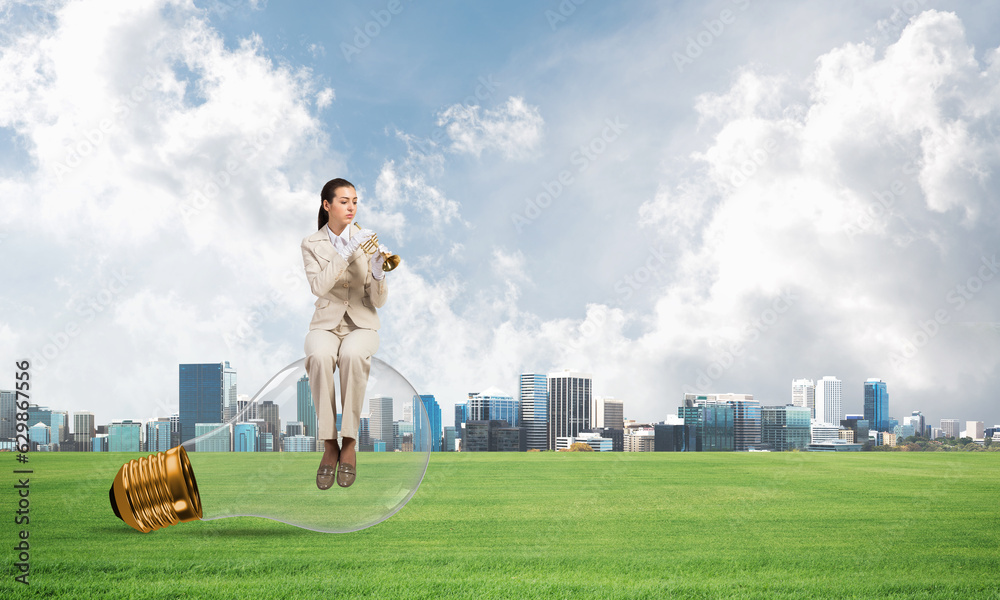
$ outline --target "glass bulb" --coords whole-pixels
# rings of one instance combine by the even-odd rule
[[[275,374],[232,419],[167,451],[131,461],[122,466],[109,492],[112,508],[118,517],[138,531],[148,532],[184,521],[242,516],[262,517],[321,532],[351,532],[374,525],[397,513],[415,493],[426,471],[431,445],[431,428],[423,403],[410,383],[388,364],[372,356],[357,448],[357,480],[348,488],[317,489],[315,480],[321,453],[314,451],[279,451],[279,432],[272,433],[273,452],[261,451],[276,420],[288,422],[313,410],[303,357]],[[303,436],[284,441],[311,450],[324,447]],[[340,405],[339,374],[335,378],[337,406]],[[311,402],[303,403],[302,393]]]

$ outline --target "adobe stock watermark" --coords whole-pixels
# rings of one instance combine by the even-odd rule
[[[702,56],[707,48],[725,32],[727,28],[736,22],[738,14],[731,9],[727,8],[720,11],[718,18],[708,19],[702,22],[704,28],[694,35],[687,38],[687,43],[682,52],[678,51],[673,52],[672,58],[679,73],[683,73],[686,66],[694,63],[696,59]],[[750,5],[750,0],[730,0],[740,11],[745,11]]]
[[[730,175],[728,183],[733,189],[739,189],[758,173],[759,169],[769,162],[772,156],[776,153],[778,146],[777,140],[769,138],[764,141],[763,145],[751,151],[748,157],[739,164],[738,168],[733,169]]]
[[[614,283],[615,292],[625,301],[629,300],[640,288],[652,279],[659,279],[662,269],[666,266],[669,255],[660,248],[651,248],[648,253],[642,265]]]
[[[471,94],[465,97],[460,104],[467,106],[477,106],[493,97],[502,83],[495,80],[492,74],[477,77],[476,83]],[[447,137],[447,132],[443,122],[440,119],[428,138],[411,138],[407,141],[421,153],[425,155],[431,154],[437,146],[443,145]],[[415,168],[412,163],[408,161],[401,168],[399,172],[405,176],[413,174]]]
[[[225,161],[223,168],[210,175],[207,181],[185,201],[179,207],[181,216],[185,221],[189,221],[207,207],[210,200],[215,198],[232,183],[234,176],[259,155],[274,138],[276,129],[277,119],[272,119],[269,125],[257,133],[243,141],[237,148]]]
[[[43,372],[50,363],[56,360],[61,353],[68,348],[72,340],[80,336],[83,331],[85,325],[95,320],[99,314],[111,308],[115,301],[126,289],[132,278],[123,268],[112,273],[112,277],[98,293],[85,300],[83,304],[78,305],[73,309],[80,319],[70,321],[61,330],[49,335],[48,340],[32,353],[32,367],[39,372]]]
[[[576,181],[575,175],[583,174],[608,148],[629,126],[621,121],[619,117],[605,119],[602,131],[572,152],[569,157],[570,164],[576,167],[575,173],[569,169],[563,169],[553,178],[541,183],[542,190],[533,198],[525,198],[523,209],[510,215],[517,234],[521,233],[525,227],[533,222]]]
[[[145,75],[130,90],[115,101],[111,110],[111,115],[102,119],[94,126],[76,133],[74,140],[65,145],[66,154],[64,160],[55,164],[53,171],[56,177],[60,180],[84,163],[87,158],[94,154],[119,127],[128,120],[138,106],[148,99],[148,95],[156,86],[155,72],[148,66]]]
[[[560,25],[566,22],[576,11],[578,7],[584,4],[587,0],[561,0],[554,9],[547,9],[544,14],[551,30],[555,32]]]
[[[997,259],[997,254],[990,257],[982,256],[975,274],[953,287],[945,296],[945,302],[955,308],[938,308],[931,317],[917,322],[918,329],[900,343],[898,350],[889,351],[887,358],[891,367],[896,368],[904,366],[906,362],[913,358],[940,332],[941,326],[951,321],[951,311],[962,311],[968,302],[972,300],[1000,271],[1000,263]]]
[[[735,363],[737,358],[741,357],[745,354],[747,346],[755,342],[778,322],[781,316],[789,310],[799,298],[790,290],[782,290],[772,302],[770,307],[761,312],[759,316],[746,322],[741,328],[741,337],[730,343],[705,367],[697,370],[694,385],[685,384],[682,389],[686,393],[706,393]]]
[[[379,36],[391,23],[394,17],[403,12],[404,6],[401,0],[389,0],[383,9],[369,11],[372,18],[361,27],[355,27],[355,35],[352,40],[353,44],[342,42],[340,48],[345,60],[349,63],[366,48],[370,46],[373,40]]]
[[[889,185],[887,189],[873,190],[872,193],[875,199],[867,204],[851,221],[844,226],[844,233],[853,242],[856,235],[866,232],[879,220],[885,219],[896,202],[908,191],[901,179],[894,179]],[[904,174],[913,177],[917,175],[919,169],[914,161],[905,164],[902,170]]]
[[[230,349],[234,349],[254,334],[260,326],[270,318],[287,295],[290,290],[301,289],[306,279],[303,269],[299,268],[290,268],[282,278],[283,285],[272,289],[263,300],[252,305],[250,312],[238,322],[237,326],[230,332],[223,334],[223,338],[226,344]]]

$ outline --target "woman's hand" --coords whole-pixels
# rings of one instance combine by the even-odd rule
[[[366,229],[361,229],[358,233],[354,234],[349,240],[347,245],[342,252],[341,255],[344,260],[349,260],[350,256],[365,242],[375,234],[372,230]]]
[[[384,272],[382,268],[388,249],[383,245],[379,244],[378,251],[371,256],[370,262],[371,270],[375,279],[380,281],[384,276]]]

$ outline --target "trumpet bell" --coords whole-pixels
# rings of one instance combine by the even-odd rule
[[[396,268],[400,263],[401,259],[398,255],[385,253],[386,254],[386,258],[382,266],[383,271],[387,272],[392,270]]]
[[[379,251],[379,243],[377,238],[377,234],[373,234],[371,237],[361,244],[361,248],[369,257]],[[401,258],[395,254],[391,254],[387,252],[383,252],[385,259],[382,265],[382,270],[386,272],[391,271],[397,267],[401,262]],[[363,228],[355,221],[355,224],[359,230]]]

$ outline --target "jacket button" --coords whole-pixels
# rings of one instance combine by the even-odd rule
[[[349,305],[349,302],[348,301],[344,301],[345,306],[346,305]]]
[[[349,284],[347,283],[345,283],[344,282],[343,287],[349,287]]]

